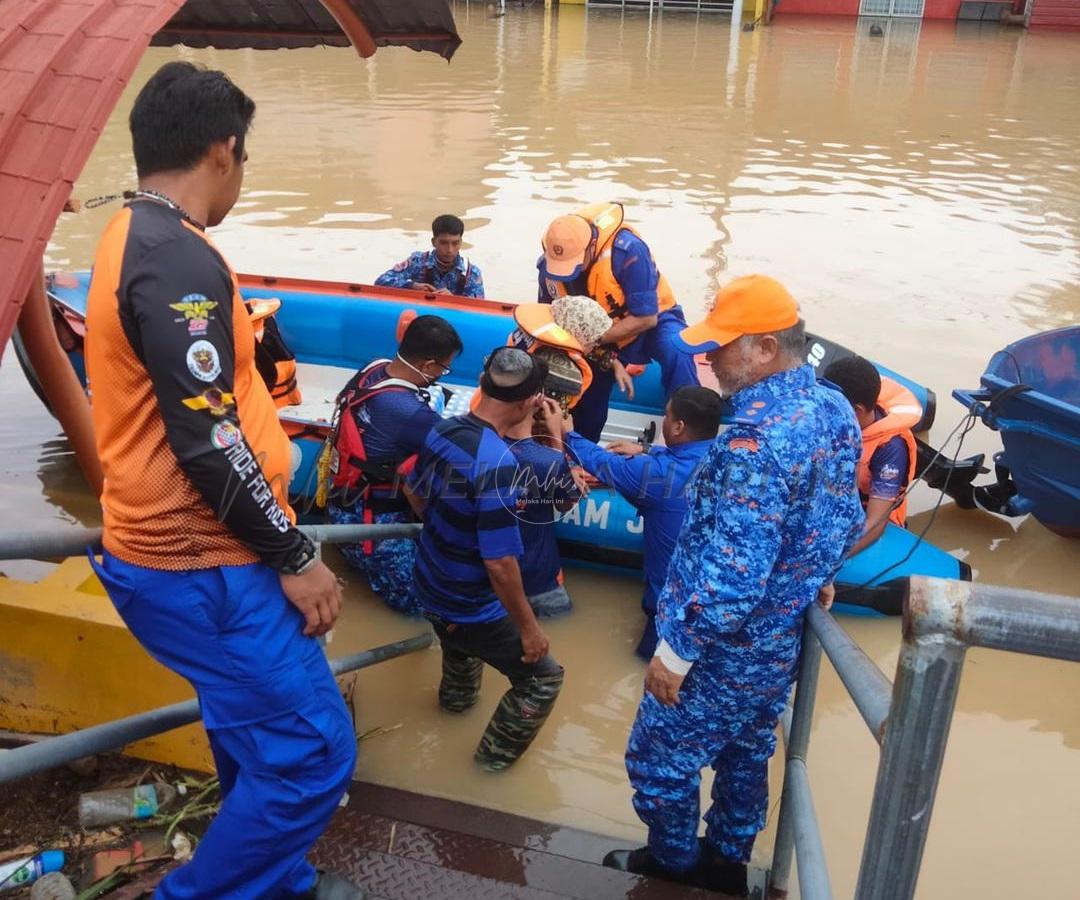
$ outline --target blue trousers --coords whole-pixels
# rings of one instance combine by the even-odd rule
[[[371,588],[391,609],[412,616],[422,616],[422,608],[413,591],[413,568],[417,542],[408,538],[381,541],[370,545],[370,553],[366,552],[364,544],[338,545],[339,550],[350,566],[364,574]],[[333,524],[367,524],[362,506],[343,508],[331,503],[328,507],[328,517]],[[414,522],[412,515],[405,511],[375,513],[370,522],[376,524],[393,524]]]
[[[156,660],[189,680],[196,690],[220,781],[224,802],[190,862],[169,874],[156,889],[156,900],[267,900],[302,896],[313,887],[316,872],[304,857],[330,820],[353,775],[357,747],[351,721],[318,641],[302,636],[303,618],[282,593],[278,574],[262,564],[170,573],[128,564],[106,553],[96,570],[127,627]]]
[[[700,851],[697,839],[701,769],[710,764],[714,770],[711,807],[706,814],[706,840],[723,858],[735,862],[748,862],[756,835],[765,826],[768,795],[767,764],[776,747],[775,727],[786,701],[789,679],[772,685],[738,684],[697,663],[687,675],[675,706],[666,707],[648,693],[642,700],[628,742],[626,766],[634,792],[634,810],[649,829],[648,846],[653,856],[665,867],[679,873],[696,865]]]
[[[678,388],[685,385],[699,385],[697,370],[693,355],[683,352],[676,347],[673,337],[687,325],[681,315],[677,316],[663,315],[654,328],[638,339],[642,346],[632,362],[656,361],[659,365],[665,400]],[[574,429],[591,441],[598,442],[607,419],[611,392],[614,385],[614,373],[592,366],[593,381],[573,409]],[[634,348],[638,351],[636,342]]]

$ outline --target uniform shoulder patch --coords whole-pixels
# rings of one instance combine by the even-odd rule
[[[736,437],[729,440],[727,445],[730,450],[745,450],[754,453],[758,452],[759,448],[759,444],[757,440],[753,438],[741,437]]]
[[[774,398],[757,399],[744,403],[737,407],[732,407],[730,414],[723,417],[723,421],[728,424],[749,425],[758,425],[766,418],[769,412],[776,402]]]

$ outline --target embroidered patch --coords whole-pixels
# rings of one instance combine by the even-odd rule
[[[208,410],[212,415],[220,417],[226,413],[229,407],[235,405],[235,396],[230,393],[211,388],[205,391],[199,396],[186,398],[182,401],[184,405],[193,410]]]
[[[220,450],[226,450],[236,445],[240,439],[241,435],[239,428],[231,422],[226,421],[215,424],[211,430],[211,444],[216,448]]]
[[[209,341],[200,340],[194,342],[188,349],[186,359],[189,370],[194,377],[205,382],[213,382],[221,372],[220,360],[217,349]]]
[[[212,301],[201,294],[189,294],[176,303],[169,304],[170,308],[182,313],[181,317],[175,320],[179,322],[195,318],[204,319],[213,318],[210,314],[211,310],[215,309],[218,305],[217,301]]]
[[[759,448],[758,442],[751,438],[732,438],[728,443],[729,449],[736,450],[742,449],[751,452],[757,452]]]
[[[899,479],[900,473],[898,467],[890,464],[884,464],[881,468],[878,474],[879,479],[891,481]]]

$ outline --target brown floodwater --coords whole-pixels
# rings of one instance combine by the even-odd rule
[[[592,200],[623,200],[691,316],[726,278],[758,270],[778,277],[796,293],[811,327],[930,386],[940,398],[934,438],[944,439],[963,412],[948,396],[954,386],[974,387],[991,353],[1013,339],[1080,319],[1080,44],[1074,36],[893,20],[879,39],[853,20],[786,19],[735,40],[725,18],[512,8],[493,19],[482,3],[456,6],[464,44],[452,64],[404,50],[384,50],[367,62],[345,49],[265,52],[156,49],[148,52],[131,84],[138,86],[162,61],[182,57],[226,69],[259,103],[244,194],[215,237],[239,271],[366,281],[425,242],[432,216],[450,210],[466,219],[468,253],[484,270],[490,297],[532,300],[539,235],[551,216]],[[363,728],[390,729],[361,743],[360,777],[640,840],[621,759],[643,672],[631,653],[639,625],[638,582],[576,570],[567,578],[577,610],[549,627],[554,652],[568,669],[565,693],[535,746],[515,769],[495,777],[474,770],[470,753],[503,687],[489,671],[480,707],[457,719],[435,708],[436,650],[361,673],[355,690]],[[1080,840],[1080,667],[1006,654],[973,651],[967,663],[920,883],[920,897],[1076,895],[1074,851]],[[0,371],[3,518],[20,526],[98,519],[65,443],[24,382],[9,348]],[[829,667],[824,667],[810,758],[811,777],[837,897],[852,895],[877,759],[876,747]],[[983,581],[1080,595],[1078,547],[1037,525],[959,511],[946,503],[927,538],[965,559]],[[83,200],[133,185],[125,119],[135,87],[125,93],[77,187]],[[354,585],[331,649],[335,654],[419,631]],[[86,268],[110,208],[62,218],[49,251],[49,266]],[[897,621],[846,618],[842,623],[891,677],[900,637]],[[914,529],[925,526],[936,497],[922,488],[913,495]],[[980,427],[969,438],[964,452],[997,448],[995,435]],[[767,862],[772,846],[765,836],[754,858]]]

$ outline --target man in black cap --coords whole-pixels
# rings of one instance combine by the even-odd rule
[[[518,561],[523,552],[518,516],[524,499],[516,481],[517,463],[502,435],[533,414],[541,400],[545,368],[542,362],[519,348],[499,347],[490,354],[481,377],[479,399],[469,414],[445,420],[430,432],[405,490],[424,526],[417,552],[414,573],[416,594],[441,641],[444,669],[438,695],[441,708],[461,713],[477,702],[484,662],[506,675],[511,683],[482,737],[474,758],[489,771],[507,768],[528,748],[553,707],[563,683],[563,670],[548,653],[549,643],[526,598]]]

